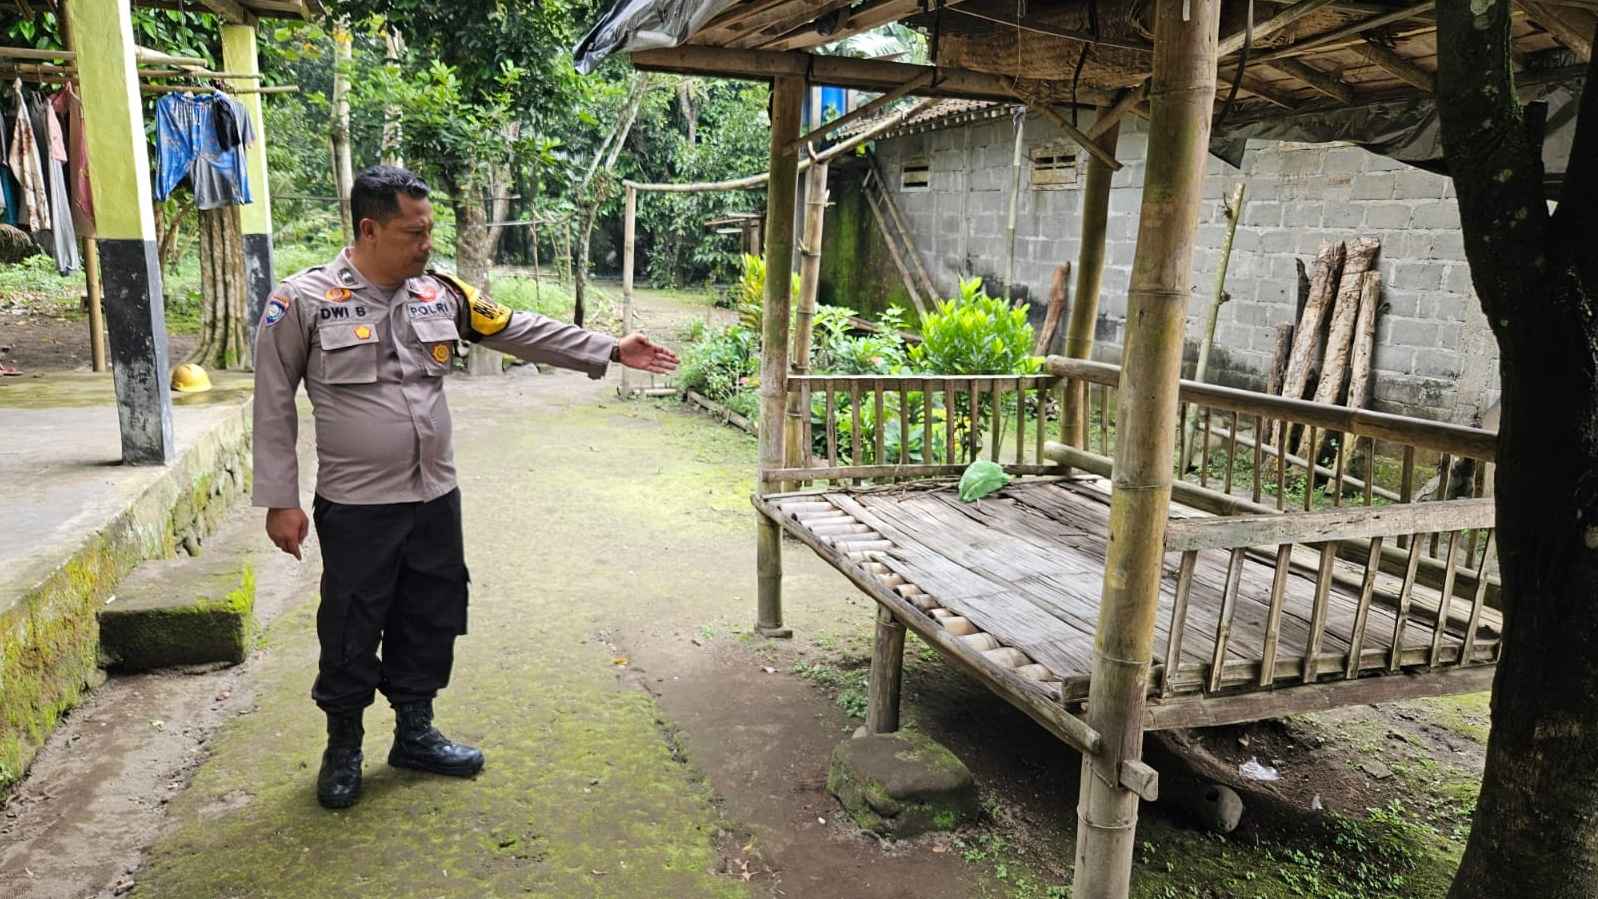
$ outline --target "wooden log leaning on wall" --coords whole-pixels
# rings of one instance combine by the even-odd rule
[[[1142,731],[1163,567],[1162,543],[1169,509],[1183,330],[1216,83],[1219,0],[1156,0],[1151,100],[1150,145],[1128,301],[1126,360],[1119,378],[1120,435],[1112,477],[1110,518],[1118,539],[1111,542],[1106,560],[1088,708],[1089,726],[1104,737],[1103,751],[1083,760],[1073,893],[1079,899],[1126,899],[1129,892],[1139,796],[1122,785],[1124,764],[1141,762]]]

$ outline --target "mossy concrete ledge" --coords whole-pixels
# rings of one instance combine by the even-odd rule
[[[974,781],[968,768],[948,749],[919,732],[902,730],[894,733],[861,736],[839,743],[832,755],[827,787],[859,826],[885,836],[904,838],[932,831],[950,831],[975,820],[980,808]]]
[[[96,614],[126,575],[143,560],[173,557],[181,547],[192,555],[221,520],[231,502],[249,488],[251,402],[247,400],[218,417],[166,468],[141,470],[105,489],[116,492],[114,502],[99,501],[97,513],[77,515],[66,535],[0,573],[0,792],[18,780],[64,712],[76,705],[85,690],[104,678],[98,666],[99,634]],[[28,492],[30,485],[18,484],[11,489]]]
[[[107,669],[129,672],[184,665],[221,662],[235,665],[244,660],[257,629],[253,615],[255,585],[252,567],[236,558],[204,558],[194,559],[155,560],[143,563],[118,586],[115,597],[99,611],[101,660]]]

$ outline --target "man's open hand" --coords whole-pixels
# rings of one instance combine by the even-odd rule
[[[628,367],[656,374],[667,374],[676,370],[680,359],[667,348],[653,343],[641,333],[634,333],[620,340],[618,351],[619,362]]]
[[[293,555],[297,560],[301,559],[301,545],[308,536],[310,523],[308,518],[302,510],[297,508],[273,508],[268,511],[266,517],[266,531],[272,542],[283,552]]]

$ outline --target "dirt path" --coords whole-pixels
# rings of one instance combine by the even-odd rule
[[[458,783],[384,767],[392,715],[381,703],[367,713],[367,796],[351,812],[325,813],[312,796],[322,719],[306,698],[315,664],[313,564],[263,569],[262,590],[286,597],[256,659],[235,672],[112,683],[100,697],[149,693],[177,711],[165,723],[186,737],[149,758],[148,707],[101,701],[73,718],[23,789],[44,797],[1,833],[0,876],[14,879],[25,862],[96,844],[101,854],[60,891],[34,877],[0,882],[30,885],[23,897],[106,895],[136,866],[134,896],[550,896],[1061,897],[1069,869],[1078,760],[1049,736],[912,640],[907,652],[905,717],[965,759],[978,778],[990,820],[971,833],[884,845],[860,835],[823,790],[828,753],[856,726],[872,619],[871,603],[801,546],[786,550],[786,615],[798,638],[767,642],[747,635],[753,607],[752,437],[711,425],[668,401],[620,401],[611,382],[520,370],[501,380],[451,383],[473,590],[470,635],[459,644],[454,682],[438,703],[445,731],[486,748],[490,765],[477,780]],[[1286,802],[1307,810],[1314,796],[1353,819],[1400,796],[1436,800],[1421,818],[1440,828],[1470,811],[1458,795],[1479,763],[1477,701],[1339,711],[1336,715],[1205,734],[1207,746],[1229,764],[1255,754],[1284,770]],[[1332,841],[1291,844],[1327,852],[1290,861],[1275,820],[1252,821],[1228,840],[1216,840],[1156,811],[1141,825],[1137,896],[1292,897],[1308,879],[1347,888]],[[1399,832],[1417,842],[1400,886],[1344,891],[1352,897],[1433,897],[1449,856],[1433,831]],[[644,291],[640,319],[657,335],[714,311]],[[77,779],[104,785],[74,812],[40,817],[58,785]],[[1390,831],[1359,828],[1349,856],[1378,853]],[[1386,775],[1359,768],[1368,759],[1386,759]]]

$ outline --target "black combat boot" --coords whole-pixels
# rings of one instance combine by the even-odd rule
[[[449,776],[469,777],[478,773],[485,764],[484,754],[476,748],[451,742],[432,726],[433,715],[432,704],[430,699],[395,705],[396,725],[395,740],[388,759],[390,766],[426,771]]]
[[[348,713],[327,713],[328,744],[324,753],[317,781],[317,799],[323,807],[331,809],[348,808],[354,804],[360,794],[363,756],[361,748],[364,735],[361,710]]]

